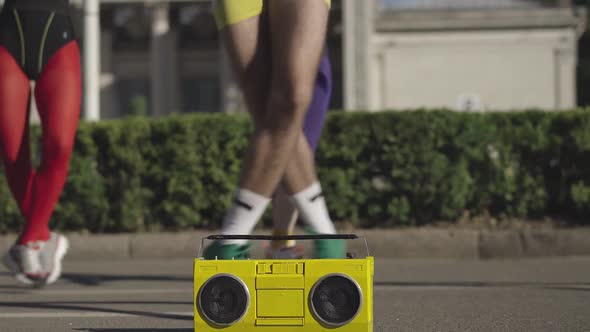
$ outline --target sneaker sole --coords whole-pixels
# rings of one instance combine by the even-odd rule
[[[53,257],[53,268],[46,280],[45,284],[51,284],[55,282],[61,276],[62,270],[62,262],[64,257],[69,249],[69,242],[65,236],[59,235],[57,248],[55,253]]]
[[[22,273],[20,272],[20,268],[18,264],[12,257],[13,256],[8,253],[3,257],[3,264],[13,275],[17,280],[19,282],[26,285],[32,285],[34,281],[32,281]]]

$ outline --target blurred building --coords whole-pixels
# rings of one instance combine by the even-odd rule
[[[356,69],[355,80],[365,82],[364,89],[348,85],[346,105],[355,108],[377,110],[386,108],[403,109],[443,107],[465,111],[514,110],[531,108],[554,109],[566,109],[576,106],[576,77],[578,40],[585,29],[585,11],[568,1],[504,0],[381,0],[374,4],[375,8],[367,8],[370,2],[350,0],[351,5],[357,7],[354,12],[363,14],[349,18],[360,21],[355,29],[361,32],[363,38],[346,36],[351,41],[345,52],[356,52],[350,62],[365,65]]]
[[[218,34],[212,14],[210,0],[123,1],[117,0],[100,0],[100,89],[100,118],[105,119],[134,114],[161,115],[172,113],[205,112],[237,112],[245,110],[240,92],[233,79]],[[332,12],[328,42],[334,69],[335,89],[332,108],[342,108],[342,65],[341,10],[340,1],[335,1]],[[83,2],[78,0],[81,20],[77,25],[83,30]]]
[[[355,109],[375,111],[383,109],[446,108],[468,111],[507,110],[530,108],[563,109],[590,102],[587,95],[578,92],[583,87],[590,88],[589,46],[579,46],[580,40],[590,42],[584,36],[586,17],[585,9],[569,0],[333,0],[328,37],[328,48],[333,63],[335,87],[332,103],[332,109]],[[243,103],[229,71],[226,58],[218,38],[209,0],[100,0],[99,20],[94,26],[88,4],[99,0],[72,0],[76,14],[76,25],[83,44],[98,46],[98,53],[91,47],[82,48],[88,53],[94,53],[101,66],[92,68],[94,58],[85,53],[87,74],[100,67],[100,75],[87,77],[86,90],[90,96],[94,85],[99,92],[100,109],[84,112],[88,119],[106,119],[132,115],[158,115],[193,112],[244,111]]]

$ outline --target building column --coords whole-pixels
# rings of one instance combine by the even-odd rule
[[[177,89],[176,79],[178,75],[176,56],[177,50],[174,35],[170,32],[169,13],[169,5],[166,1],[152,4],[152,30],[150,67],[151,75],[151,114],[157,116],[167,114],[176,111],[174,93]]]
[[[560,110],[565,110],[575,108],[577,103],[576,78],[577,74],[576,72],[578,49],[577,43],[578,39],[578,34],[574,28],[570,28],[568,32],[569,36],[567,37],[562,37],[562,45],[554,50],[555,62],[555,109]]]
[[[343,0],[343,23],[344,27],[343,36],[343,62],[344,66],[343,70],[344,88],[344,108],[348,110],[369,110],[371,105],[370,100],[371,83],[370,66],[372,54],[372,39],[374,32],[374,0]]]
[[[101,31],[101,69],[100,92],[100,102],[102,107],[101,114],[101,119],[106,119],[114,117],[118,111],[118,106],[115,102],[115,83],[116,85],[115,76],[113,70],[113,49],[112,44],[113,32],[109,31]]]
[[[84,107],[83,118],[88,121],[96,121],[100,119],[100,26],[100,18],[99,13],[100,5],[99,0],[85,0],[83,9],[84,15],[84,30],[83,53],[83,74],[84,78],[83,91]]]

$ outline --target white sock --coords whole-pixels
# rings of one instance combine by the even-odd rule
[[[298,193],[291,196],[292,201],[300,213],[303,220],[312,231],[321,234],[335,234],[336,232],[334,225],[329,215],[328,211],[322,191],[320,183],[316,181],[309,187]]]
[[[252,231],[264,213],[271,199],[245,189],[238,189],[234,197],[234,200],[224,219],[221,234],[224,235],[249,235]],[[245,240],[223,240],[222,244],[244,244],[248,242]]]

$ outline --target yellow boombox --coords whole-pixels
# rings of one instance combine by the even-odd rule
[[[194,262],[194,324],[196,332],[217,331],[223,330],[230,332],[237,331],[302,332],[327,331],[350,332],[373,331],[373,289],[374,259],[370,255],[365,258],[327,259],[204,260],[200,254]],[[340,235],[249,236],[227,236],[215,235],[205,238],[209,240],[237,239],[256,240],[269,240],[358,239],[357,235]]]

